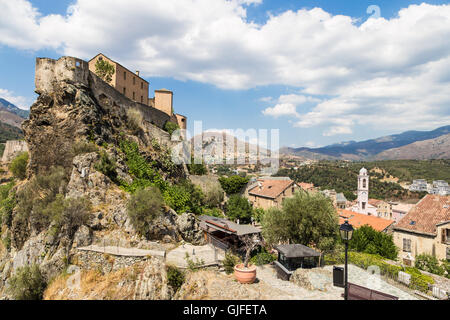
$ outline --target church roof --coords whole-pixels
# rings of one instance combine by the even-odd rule
[[[364,167],[360,170],[359,174],[362,175],[367,175],[368,173],[367,169],[364,168]]]

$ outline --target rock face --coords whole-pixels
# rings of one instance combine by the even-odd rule
[[[301,287],[311,290],[327,291],[332,283],[332,276],[331,271],[317,268],[311,269],[302,269],[300,268],[295,271],[289,280]]]
[[[28,147],[25,141],[21,140],[10,140],[12,141],[7,141],[5,145],[5,149],[2,158],[2,162],[8,162],[10,161],[21,152],[26,152],[28,151]]]
[[[190,213],[185,213],[177,217],[176,223],[180,234],[183,239],[184,240],[195,245],[204,245],[205,241],[202,230],[199,225],[198,221],[196,219],[194,214]]]

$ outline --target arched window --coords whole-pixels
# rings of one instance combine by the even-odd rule
[[[363,188],[366,188],[366,179],[363,179]]]

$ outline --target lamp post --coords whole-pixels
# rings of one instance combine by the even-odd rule
[[[348,301],[348,243],[351,239],[352,238],[353,230],[354,230],[351,224],[348,223],[348,220],[346,220],[345,223],[340,226],[340,235],[345,244],[345,281],[344,286],[345,284],[344,299]]]

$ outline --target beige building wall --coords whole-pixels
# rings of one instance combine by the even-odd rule
[[[149,90],[149,84],[144,80],[138,76],[138,74],[132,72],[123,67],[119,64],[109,59],[103,55],[99,55],[89,62],[89,70],[95,73],[95,65],[100,58],[105,60],[114,66],[115,70],[112,80],[109,84],[117,90],[128,98],[136,102],[144,104],[149,105],[149,100],[148,96]]]
[[[442,226],[437,229],[437,236],[431,236],[406,232],[397,230],[394,230],[393,237],[395,245],[399,248],[399,252],[398,256],[400,261],[403,263],[408,264],[406,260],[408,260],[409,256],[412,257],[412,265],[414,265],[414,261],[416,256],[422,254],[429,254],[435,256],[439,260],[447,258],[447,249],[450,245],[450,242],[442,242],[442,230],[445,230],[450,227],[450,223],[445,226]],[[403,239],[411,240],[411,248],[410,252],[404,250],[403,243]]]
[[[182,129],[186,130],[187,128],[187,118],[184,116],[177,114],[175,114],[177,120],[178,126],[179,126],[181,130]]]
[[[154,105],[155,108],[160,110],[171,116],[172,116],[173,112],[173,94],[171,91],[163,89],[164,90],[155,90]]]
[[[258,196],[253,195],[249,194],[248,197],[250,201],[253,205],[256,208],[260,208],[266,210],[273,207],[277,208],[281,208],[283,200],[286,198],[292,197],[297,190],[299,189],[298,185],[295,184],[288,188],[276,198],[275,199]]]
[[[392,205],[386,202],[382,201],[377,205],[377,211],[378,217],[380,217],[386,219],[393,220],[392,213]]]

